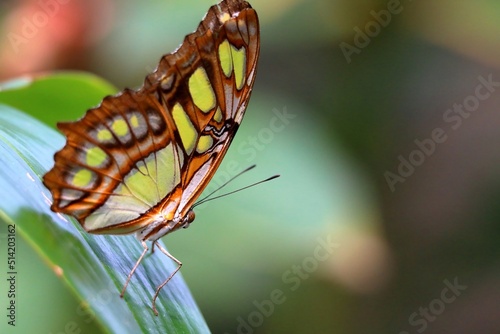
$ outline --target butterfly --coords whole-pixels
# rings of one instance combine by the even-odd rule
[[[99,106],[87,111],[83,118],[75,122],[57,123],[58,128],[67,137],[66,145],[54,155],[55,166],[43,176],[43,182],[53,196],[52,211],[74,216],[87,232],[95,234],[113,234],[118,235],[135,233],[144,250],[129,274],[121,293],[122,298],[135,271],[149,248],[146,241],[150,241],[179,266],[157,289],[152,300],[152,310],[158,315],[155,303],[160,291],[183,265],[157,243],[158,239],[182,227],[187,227],[195,219],[194,204],[215,173],[231,143],[243,118],[254,83],[260,45],[259,23],[256,11],[244,0],[225,0],[210,8],[195,32],[186,36],[181,46],[173,52],[162,57],[155,71],[146,76],[142,87],[137,90],[126,89],[114,96],[106,96]]]

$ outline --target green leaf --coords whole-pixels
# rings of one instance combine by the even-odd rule
[[[64,121],[72,121],[82,116],[84,111],[94,106],[98,105],[104,96],[116,93],[117,89],[107,82],[100,78],[91,74],[80,72],[61,72],[51,75],[40,75],[36,77],[22,77],[0,84],[0,102],[6,104],[33,116],[50,126],[54,127],[57,122]]]
[[[54,213],[50,209],[51,194],[41,183],[42,176],[53,164],[53,154],[64,145],[64,138],[53,130],[27,114],[1,103],[6,102],[11,105],[24,106],[36,115],[48,109],[39,95],[43,91],[52,96],[59,94],[58,89],[71,84],[73,89],[83,95],[96,95],[103,91],[100,82],[71,75],[45,77],[40,81],[34,80],[27,86],[23,83],[21,88],[11,88],[0,93],[0,211],[0,220],[8,224],[14,224],[17,232],[26,239],[60,277],[89,308],[82,307],[78,312],[85,312],[91,317],[95,316],[106,332],[127,333],[205,333],[210,332],[179,272],[163,289],[157,301],[159,316],[154,315],[151,308],[151,300],[157,286],[176,268],[176,264],[159,251],[147,255],[134,275],[122,300],[119,295],[128,274],[142,252],[142,245],[132,236],[100,236],[86,233],[74,219]],[[81,104],[73,93],[46,103],[58,107],[52,110],[54,115],[66,113],[70,104]],[[33,95],[40,105],[20,101],[29,101]],[[5,92],[16,93],[16,100],[12,100],[13,93],[6,98]]]

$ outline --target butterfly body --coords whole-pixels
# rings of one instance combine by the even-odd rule
[[[52,211],[73,215],[87,232],[98,234],[124,234],[135,233],[147,251],[146,240],[155,241],[168,233],[189,225],[194,219],[193,205],[218,168],[242,120],[253,86],[259,51],[259,27],[257,14],[245,0],[225,0],[211,7],[195,32],[186,36],[181,46],[175,51],[162,57],[156,70],[147,76],[142,87],[137,90],[126,89],[117,95],[105,97],[99,106],[88,111],[80,121],[57,124],[67,139],[66,145],[55,154],[55,165],[42,180],[53,196]],[[130,274],[127,283],[142,258],[142,255]]]

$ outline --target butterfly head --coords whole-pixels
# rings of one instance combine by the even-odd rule
[[[190,226],[190,224],[194,221],[195,217],[195,213],[193,209],[191,208],[183,219],[183,221],[182,228],[186,228]]]

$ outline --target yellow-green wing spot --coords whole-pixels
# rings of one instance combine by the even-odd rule
[[[185,111],[178,102],[172,109],[172,115],[175,122],[178,130],[180,134],[182,143],[187,154],[191,154],[195,144],[198,134],[193,124],[188,116]]]
[[[102,142],[104,142],[112,139],[113,137],[111,133],[108,129],[100,129],[97,133],[97,139]]]
[[[233,61],[234,70],[235,76],[236,87],[239,91],[242,89],[245,81],[246,65],[246,50],[243,46],[241,49],[238,49],[231,44],[231,53]]]
[[[92,173],[90,170],[86,169],[79,169],[74,175],[71,183],[76,187],[83,188],[87,187],[90,185],[92,178]]]
[[[137,115],[132,115],[134,116],[130,117],[130,122],[131,126],[135,128],[139,127],[139,121]]]
[[[114,132],[117,136],[123,137],[123,136],[127,135],[128,131],[128,127],[126,122],[122,119],[116,119],[112,124],[112,128]]]
[[[197,152],[201,154],[205,152],[211,148],[213,144],[213,140],[211,136],[207,135],[204,135],[199,138],[198,144],[196,150]]]
[[[147,136],[148,132],[148,126],[143,115],[136,111],[130,111],[127,115],[128,122],[136,139],[141,140],[145,138]],[[131,137],[130,140],[134,140]]]
[[[231,47],[228,41],[229,40],[224,40],[219,46],[219,59],[224,75],[228,78],[231,76],[233,68],[233,62],[231,52]]]
[[[220,123],[222,120],[222,116],[223,118],[222,113],[220,107],[218,107],[214,116],[214,120],[218,123]]]
[[[236,87],[240,91],[243,87],[245,79],[246,67],[246,50],[243,46],[241,49],[237,49],[234,45],[230,44],[228,40],[224,40],[219,46],[219,59],[222,70],[225,76],[229,78],[234,68]]]
[[[144,159],[145,163],[140,169],[133,169],[125,178],[122,184],[119,185],[100,208],[88,216],[85,222],[85,228],[89,231],[114,225],[129,221],[137,218],[159,202],[170,193],[175,186],[180,182],[180,170],[182,161],[171,143],[170,145],[156,152],[152,153]],[[122,233],[126,233],[125,229]]]
[[[101,148],[97,147],[91,147],[93,148],[88,149],[86,153],[86,162],[88,166],[95,167],[99,166],[102,164],[106,161],[108,157],[107,155]]]
[[[152,206],[156,205],[173,187],[174,178],[179,176],[180,172],[175,171],[180,169],[176,162],[173,147],[171,144],[166,147],[149,156],[146,160],[146,166],[147,174],[142,173],[137,170],[133,170],[130,174],[126,176],[124,183],[133,196]]]
[[[198,67],[194,72],[189,79],[189,90],[194,103],[202,112],[207,113],[215,107],[216,101],[216,97],[209,79],[207,73],[203,67]]]

